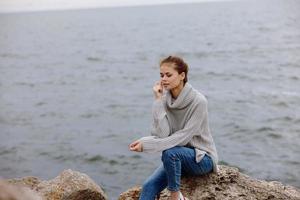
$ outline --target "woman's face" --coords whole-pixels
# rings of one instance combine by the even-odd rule
[[[162,84],[164,89],[171,90],[179,86],[182,81],[182,84],[185,77],[185,73],[184,72],[180,74],[175,70],[175,68],[174,64],[170,63],[165,63],[161,65],[160,70],[160,75]]]

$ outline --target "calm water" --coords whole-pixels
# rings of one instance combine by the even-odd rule
[[[128,152],[128,144],[135,139],[149,134],[151,119],[152,85],[159,78],[158,61],[163,57],[170,54],[176,54],[184,57],[190,66],[189,80],[192,85],[206,95],[209,101],[210,125],[217,147],[221,163],[239,167],[244,173],[260,179],[274,180],[300,187],[300,11],[300,1],[294,0],[240,1],[143,7],[109,8],[88,10],[5,14],[0,14],[0,176],[4,178],[21,177],[31,175],[46,179],[50,179],[56,176],[64,169],[70,168],[86,173],[105,189],[111,199],[116,199],[120,193],[133,186],[141,183],[156,167],[160,161],[160,155]]]

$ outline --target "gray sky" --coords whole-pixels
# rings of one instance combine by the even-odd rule
[[[46,10],[53,10],[70,9],[85,8],[106,7],[117,6],[138,5],[151,5],[155,4],[178,3],[198,2],[209,1],[217,1],[215,0],[0,0],[0,12],[14,12],[23,11]]]

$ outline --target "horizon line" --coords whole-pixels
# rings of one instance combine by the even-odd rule
[[[202,0],[198,1],[192,0],[191,1],[185,2],[176,2],[148,3],[125,4],[115,5],[97,5],[83,6],[79,6],[56,8],[48,8],[32,9],[28,8],[18,9],[7,9],[1,10],[0,8],[0,14],[27,13],[38,12],[42,12],[61,11],[68,11],[85,10],[92,9],[111,8],[115,8],[132,7],[136,7],[155,6],[160,6],[182,4],[191,4],[206,3],[232,1],[239,1],[237,0]]]

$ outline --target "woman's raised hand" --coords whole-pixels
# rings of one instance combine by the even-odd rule
[[[161,81],[158,81],[158,83],[157,81],[153,87],[153,91],[155,99],[161,99],[163,93],[163,89]]]

